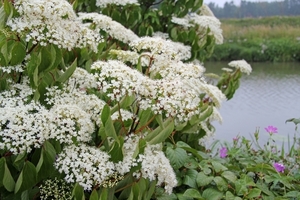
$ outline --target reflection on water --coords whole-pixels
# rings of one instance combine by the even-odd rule
[[[270,125],[276,126],[278,129],[278,135],[283,136],[287,138],[288,135],[293,136],[295,132],[295,127],[293,123],[285,123],[286,120],[292,118],[300,118],[300,63],[279,63],[275,64],[269,63],[253,63],[251,64],[253,71],[249,76],[244,75],[241,81],[240,87],[237,91],[232,99],[227,102],[224,102],[220,110],[223,120],[222,125],[215,123],[214,124],[216,128],[216,138],[229,141],[237,135],[244,136],[250,139],[251,138],[249,134],[253,134],[257,127],[260,129],[261,140],[265,141],[268,136],[264,128]],[[208,73],[212,72],[220,75],[222,67],[227,67],[227,63],[206,63],[205,66]]]

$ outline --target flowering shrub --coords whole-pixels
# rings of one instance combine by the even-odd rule
[[[194,176],[201,168],[186,170],[183,166],[188,163],[186,159],[208,166],[212,164],[219,171],[225,169],[218,161],[211,162],[203,160],[200,141],[213,135],[214,127],[210,124],[214,120],[222,121],[218,109],[223,101],[231,98],[238,87],[242,72],[249,74],[252,68],[244,61],[237,61],[228,65],[235,70],[224,72],[215,86],[205,80],[205,69],[202,62],[211,54],[215,43],[222,43],[222,36],[219,21],[201,1],[185,0],[177,1],[165,0],[158,4],[154,1],[92,1],[78,0],[74,1],[54,0],[41,1],[33,0],[2,0],[0,4],[0,133],[0,199],[140,199],[163,198],[164,196],[181,198],[187,187],[197,188],[195,180],[190,179],[189,173]],[[224,150],[222,157],[228,157]],[[208,172],[210,168],[202,168]]]

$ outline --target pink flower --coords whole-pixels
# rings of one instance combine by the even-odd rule
[[[273,166],[276,170],[278,172],[282,172],[283,173],[285,169],[285,166],[283,164],[277,163],[275,162],[273,165]]]
[[[269,126],[265,128],[265,129],[268,133],[272,135],[273,133],[277,133],[277,128],[273,126]]]
[[[226,147],[222,147],[220,150],[220,158],[225,158],[227,155],[227,148]]]

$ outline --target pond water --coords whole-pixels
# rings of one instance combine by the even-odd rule
[[[268,136],[264,128],[270,125],[274,126],[278,128],[278,134],[276,134],[276,139],[279,143],[283,141],[287,141],[287,136],[291,137],[296,133],[300,136],[300,123],[298,126],[298,131],[295,132],[295,125],[291,122],[285,123],[286,120],[292,118],[300,118],[300,63],[250,63],[253,71],[249,76],[243,75],[240,86],[231,100],[224,102],[220,110],[223,120],[223,124],[213,123],[216,128],[215,138],[227,141],[232,141],[232,139],[238,135],[251,139],[251,137],[257,128],[260,130],[260,140],[262,144],[267,140]],[[204,63],[208,73],[209,71],[217,74],[221,74],[221,67],[228,67],[226,63],[217,63]]]

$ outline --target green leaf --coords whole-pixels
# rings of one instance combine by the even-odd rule
[[[16,193],[21,192],[22,192],[33,187],[37,182],[37,172],[35,167],[31,162],[27,161],[24,166],[23,169],[20,174],[17,180],[14,192]]]
[[[247,196],[250,200],[251,199],[256,198],[260,196],[262,191],[261,190],[257,188],[253,188],[253,190],[252,188]]]
[[[217,161],[212,161],[211,163],[215,171],[218,173],[222,171],[228,170],[227,169],[227,168],[219,162]]]
[[[70,67],[68,67],[66,71],[62,74],[61,74],[57,80],[58,82],[62,82],[63,83],[69,79],[69,78],[74,72],[77,66],[77,58],[76,58],[73,63],[72,63]]]
[[[213,179],[217,186],[217,188],[221,191],[226,191],[228,188],[227,182],[224,180],[225,179],[219,176],[215,176],[217,177],[213,177],[215,178]]]
[[[202,197],[206,199],[213,200],[217,200],[222,199],[223,195],[223,193],[213,188],[208,188],[204,190],[202,194]]]
[[[235,174],[233,172],[229,171],[224,171],[221,175],[226,179],[232,182],[233,184],[237,179],[237,178]]]
[[[251,167],[247,168],[247,172],[248,171],[263,173],[269,173],[267,172],[277,173],[275,169],[275,168],[268,164],[262,163],[260,163],[258,164],[253,167]]]
[[[214,177],[212,176],[208,176],[203,173],[204,172],[199,172],[196,177],[196,182],[199,187],[205,186],[208,185],[213,181]]]
[[[91,194],[89,200],[98,200],[99,199],[98,195],[97,190],[94,189]]]
[[[6,14],[4,8],[4,6],[1,6],[0,9],[0,29],[3,29],[5,27],[6,23]]]
[[[184,175],[183,182],[183,184],[188,185],[188,186],[193,188],[197,188],[196,178],[198,174],[198,172],[196,170],[192,169],[188,169]]]
[[[15,42],[13,45],[12,49],[11,50],[11,56],[10,65],[14,66],[15,65],[20,64],[24,59],[26,55],[26,49],[25,45],[21,42]]]
[[[300,192],[298,191],[291,191],[287,192],[284,196],[285,197],[293,198],[297,198],[300,197]]]
[[[6,190],[10,192],[12,192],[14,190],[15,186],[15,182],[8,167],[6,163],[6,160],[3,156],[0,160],[0,185],[3,185]]]
[[[195,199],[201,200],[203,199],[204,200],[201,195],[199,191],[195,189],[188,189],[184,192],[183,196],[193,198],[197,198]]]
[[[166,155],[168,159],[169,159],[171,164],[174,169],[178,169],[183,166],[188,158],[188,156],[185,150],[181,148],[175,148],[168,147],[166,150]]]
[[[160,126],[158,127],[154,130],[148,134],[146,135],[145,140],[150,144],[157,144],[162,142],[166,140],[165,139],[169,137],[169,135],[173,132],[174,128],[174,122],[172,118],[168,118],[163,124],[163,127]]]
[[[110,112],[110,107],[106,104],[103,108],[101,114],[101,120],[103,125],[107,124],[106,123],[106,122],[110,116],[111,114],[110,115],[111,110]]]
[[[242,198],[235,196],[229,191],[226,192],[225,200],[242,200]]]
[[[52,174],[50,173],[54,173],[55,169],[53,164],[55,160],[56,155],[56,151],[52,144],[48,141],[45,141],[41,150],[40,158],[38,163],[36,167],[36,169],[38,173],[38,180],[49,177]]]
[[[13,159],[13,165],[16,169],[20,171],[23,167],[24,165],[25,160],[27,156],[27,154],[28,153],[24,152],[19,154],[14,158],[16,159]]]
[[[112,120],[111,117],[110,107],[106,104],[103,108],[101,114],[101,120],[104,126],[105,133],[107,137],[111,137],[116,140],[115,141],[119,143],[120,146],[120,141],[118,137]]]
[[[138,130],[142,127],[145,126],[150,119],[153,115],[153,111],[152,113],[151,109],[146,109],[148,110],[142,110],[139,115],[138,118],[139,116],[139,123],[136,129]]]
[[[113,142],[111,150],[110,149],[109,153],[111,156],[111,160],[116,163],[123,160],[123,149],[124,139],[123,137],[119,137],[119,142],[115,141]]]
[[[72,196],[73,198],[71,199],[78,200],[85,200],[84,190],[82,186],[81,186],[77,183],[76,183],[72,192]],[[101,197],[100,199],[102,200]]]

